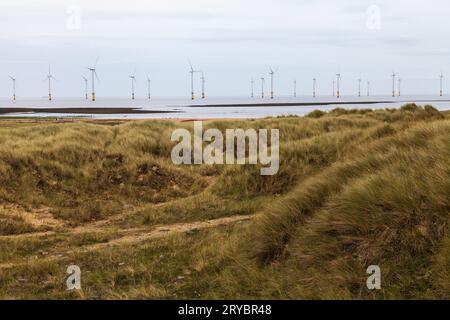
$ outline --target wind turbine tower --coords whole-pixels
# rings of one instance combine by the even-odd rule
[[[370,96],[370,81],[367,81],[367,96]]]
[[[265,82],[265,78],[263,77],[261,77],[261,96],[263,100],[264,98],[264,92]]]
[[[98,76],[96,72],[96,68],[98,61],[98,57],[93,67],[87,67],[87,69],[91,72],[92,90],[92,97],[91,95],[92,101],[96,101],[95,84],[95,79],[99,80]]]
[[[313,98],[316,98],[316,83],[317,79],[315,78],[313,78]]]
[[[194,69],[190,61],[189,63],[190,65],[190,69],[189,73],[191,74],[191,100],[195,100],[194,83],[194,76],[196,72],[199,72],[195,70]]]
[[[131,99],[134,100],[135,100],[135,83],[136,79],[134,73],[132,73],[134,74],[129,76],[129,77],[131,80],[131,88],[132,90],[131,95]]]
[[[271,67],[269,67],[270,69],[270,73],[269,73],[271,77],[271,99],[274,99],[274,72]]]
[[[204,72],[202,70],[201,73],[201,77],[202,89],[201,98],[204,99],[205,99],[206,95],[205,94],[205,80],[206,80],[204,76]]]
[[[151,79],[147,76],[148,92],[148,99],[151,100]]]
[[[294,80],[294,95],[293,95],[295,99],[297,96],[297,82],[298,81]]]
[[[82,76],[83,79],[85,83],[85,100],[88,100],[88,79],[86,77]]]
[[[340,86],[341,74],[339,73],[336,75],[337,79],[337,98],[340,98]]]
[[[13,94],[12,99],[14,103],[16,100],[16,78],[13,78],[11,75],[10,78],[12,80],[13,90]]]
[[[333,80],[333,91],[332,95],[334,98],[336,94],[335,93],[335,80]]]
[[[392,80],[393,78],[392,85],[392,97],[395,97],[395,85],[396,75],[394,71],[392,74]]]
[[[442,98],[443,94],[443,81],[444,77],[442,73],[441,72],[440,79],[440,95]]]
[[[398,95],[400,98],[401,94],[401,86],[402,80],[400,77],[398,80]]]
[[[253,78],[252,78],[250,82],[251,84],[251,98],[254,98],[254,84],[255,82]]]
[[[51,101],[52,101],[53,97],[52,98],[51,87],[52,89],[51,85],[51,81],[53,80],[56,80],[51,73],[51,69],[49,65],[48,74],[46,79],[48,82],[48,100]]]
[[[358,97],[361,97],[361,86],[362,80],[360,77],[358,80]]]

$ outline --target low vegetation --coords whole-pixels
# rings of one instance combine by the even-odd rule
[[[280,130],[280,172],[274,176],[260,176],[258,166],[176,166],[171,163],[171,131],[180,127],[192,129],[192,123],[171,121],[99,122],[80,119],[72,122],[3,120],[0,135],[0,298],[129,299],[189,298],[338,299],[450,299],[450,245],[449,221],[450,205],[450,120],[448,115],[428,106],[407,105],[397,110],[358,110],[336,109],[328,113],[315,111],[304,117],[282,117],[257,120],[225,120],[204,122],[204,128],[276,128]],[[82,290],[70,292],[65,289],[66,269],[71,263],[80,266],[82,273]],[[371,291],[366,288],[366,268],[371,265],[379,265],[382,272],[382,290]]]

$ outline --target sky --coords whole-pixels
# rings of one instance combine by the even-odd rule
[[[342,95],[355,95],[358,89],[358,79],[362,78],[363,90],[369,80],[373,94],[390,94],[392,84],[391,76],[393,69],[402,79],[403,94],[438,94],[440,73],[450,76],[450,24],[448,16],[450,5],[449,0],[431,0],[427,2],[416,0],[217,0],[123,0],[0,0],[0,97],[10,96],[13,89],[9,75],[17,79],[17,96],[22,97],[44,97],[47,93],[46,76],[49,64],[55,78],[53,94],[58,97],[78,97],[84,94],[83,76],[89,76],[86,67],[93,65],[98,57],[98,73],[97,96],[126,97],[130,95],[131,85],[129,76],[135,72],[137,96],[146,96],[147,74],[152,80],[152,94],[156,96],[190,96],[189,61],[205,74],[207,94],[211,96],[245,96],[249,94],[251,77],[255,78],[255,91],[259,91],[261,77],[269,78],[269,65],[275,72],[275,90],[277,95],[293,95],[293,81],[297,80],[298,95],[310,95],[312,91],[312,79],[317,78],[317,94],[331,95],[335,73],[342,73]],[[196,74],[196,92],[200,89],[200,75]],[[450,89],[450,80],[444,86]]]

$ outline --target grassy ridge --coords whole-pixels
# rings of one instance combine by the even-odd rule
[[[206,184],[188,170],[181,170],[170,163],[167,158],[170,154],[170,140],[159,141],[159,136],[170,133],[170,127],[162,123],[156,126],[145,124],[127,124],[120,126],[106,126],[75,123],[77,124],[51,124],[25,127],[14,129],[0,128],[0,180],[2,184],[0,191],[0,201],[32,206],[44,205],[52,208],[54,216],[77,223],[105,218],[128,207],[148,203],[157,203],[194,194],[205,188]]]
[[[394,298],[424,297],[437,280],[429,268],[448,234],[448,215],[450,211],[450,174],[449,165],[450,147],[448,143],[450,136],[450,124],[445,122],[438,125],[419,127],[376,145],[373,150],[367,150],[369,155],[374,155],[336,166],[311,181],[309,186],[301,187],[293,192],[282,210],[278,211],[276,220],[270,218],[275,214],[271,212],[261,224],[255,241],[261,244],[255,255],[266,257],[267,250],[285,260],[283,264],[288,265],[290,275],[302,279],[313,277],[316,281],[299,281],[290,294],[294,295],[319,296],[325,298],[338,296],[344,298],[363,297],[368,293],[364,289],[365,268],[373,264],[381,266],[385,286],[391,288],[381,297]],[[395,156],[389,156],[389,149],[395,150]],[[276,239],[284,239],[282,247]]]
[[[174,166],[170,160],[170,133],[179,126],[192,129],[192,123],[158,122],[135,122],[106,125],[81,123],[57,124],[51,123],[10,125],[0,128],[0,200],[4,205],[0,207],[0,297],[11,298],[311,298],[315,299],[450,298],[449,274],[450,256],[449,214],[450,210],[450,120],[430,106],[407,105],[399,110],[354,110],[336,109],[329,113],[316,111],[305,117],[285,117],[243,121],[228,120],[205,122],[204,128],[276,128],[280,130],[280,173],[272,177],[260,177],[258,166]],[[136,240],[163,224],[170,225],[257,213],[255,221],[187,232],[130,245],[119,240],[129,237]],[[65,268],[72,263],[79,264],[83,272],[83,292],[68,293],[64,287]],[[382,272],[382,290],[370,293],[365,286],[366,268],[372,264],[380,265]],[[33,211],[44,206],[48,223],[38,224],[31,217],[42,218],[42,213]],[[116,246],[94,248],[115,240]]]
[[[380,129],[381,135],[369,135],[368,139],[361,138],[351,145],[352,151],[346,152],[328,168],[311,175],[285,196],[274,203],[267,205],[263,214],[248,232],[247,253],[240,259],[248,264],[245,270],[232,268],[232,272],[226,274],[227,283],[233,284],[231,291],[244,293],[242,297],[250,298],[255,294],[268,298],[450,298],[450,288],[447,281],[441,281],[448,274],[449,258],[448,251],[450,199],[450,120],[416,123],[414,112],[418,110],[408,105],[395,114],[396,129]],[[381,266],[385,289],[375,293],[369,291],[365,288],[366,268],[373,264]],[[402,112],[406,113],[405,120],[397,121]],[[424,119],[423,109],[419,109],[419,118]],[[239,284],[240,291],[235,288],[235,283]]]

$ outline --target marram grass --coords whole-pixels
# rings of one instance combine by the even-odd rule
[[[260,176],[258,166],[175,166],[170,162],[171,132],[178,127],[192,128],[192,124],[172,121],[148,121],[107,123],[76,120],[72,124],[47,121],[27,123],[16,120],[1,120],[0,136],[0,298],[89,299],[233,298],[268,299],[449,299],[450,242],[449,227],[450,197],[450,119],[430,106],[407,105],[399,110],[355,110],[337,109],[327,113],[315,111],[304,117],[284,117],[255,120],[220,120],[204,122],[204,128],[275,128],[280,130],[280,172],[274,176]],[[70,292],[65,288],[66,269],[71,264],[78,264],[82,271],[82,291]],[[379,265],[382,271],[382,290],[369,291],[366,286],[368,265]]]

